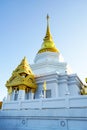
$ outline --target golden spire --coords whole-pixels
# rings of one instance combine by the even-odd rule
[[[50,40],[52,40],[52,37],[50,32],[49,21],[49,15],[47,13],[47,26],[46,35],[43,40],[45,41]]]
[[[38,52],[38,53],[42,53],[47,51],[54,52],[59,52],[56,47],[51,35],[50,31],[49,22],[49,15],[47,15],[47,26],[46,35],[43,40],[44,42],[42,44],[41,48]]]

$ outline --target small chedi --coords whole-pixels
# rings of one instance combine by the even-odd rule
[[[78,76],[78,75],[73,73],[70,68],[68,64],[63,59],[59,50],[56,46],[54,42],[50,31],[49,21],[49,17],[47,14],[47,25],[46,34],[43,40],[43,42],[40,49],[37,53],[34,60],[34,63],[29,65],[25,56],[18,66],[13,72],[12,75],[8,81],[6,82],[6,86],[8,91],[6,99],[0,104],[1,108],[0,113],[0,130],[87,130],[87,86],[83,84],[83,83]]]

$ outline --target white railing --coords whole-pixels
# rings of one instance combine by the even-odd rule
[[[55,99],[51,98],[43,99],[44,98],[40,99],[29,100],[17,101],[8,101],[10,102],[4,101],[2,106],[2,110],[13,110],[28,109],[44,109],[48,108],[49,109],[64,108],[74,108],[81,107],[79,108],[87,107],[87,96],[81,96],[73,97],[69,97],[67,94],[66,97],[56,98]]]

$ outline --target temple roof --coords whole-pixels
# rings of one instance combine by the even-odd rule
[[[13,73],[16,72],[21,73],[19,74],[24,73],[29,74],[33,74],[33,73],[30,67],[26,57],[24,57],[21,62],[19,66],[18,64],[18,66]]]
[[[28,87],[36,89],[34,88],[36,88],[36,84],[34,75],[27,61],[26,57],[25,56],[21,62],[13,72],[11,77],[10,78],[6,83],[6,87],[12,87],[20,85],[24,85]]]
[[[43,42],[41,48],[38,52],[39,53],[48,52],[46,51],[53,52],[58,52],[59,54],[59,51],[56,47],[51,35],[50,31],[49,22],[49,16],[47,14],[47,27],[46,34],[43,40]]]

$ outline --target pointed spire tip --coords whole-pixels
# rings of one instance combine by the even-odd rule
[[[47,20],[50,18],[48,14],[47,15]]]

